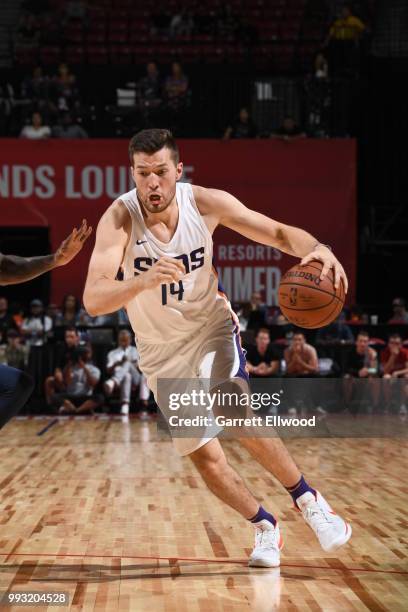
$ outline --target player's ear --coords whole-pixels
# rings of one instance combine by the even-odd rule
[[[179,180],[181,177],[183,173],[183,164],[182,162],[178,162],[176,169],[176,180]]]

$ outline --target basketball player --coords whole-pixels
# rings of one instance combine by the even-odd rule
[[[246,377],[244,356],[241,350],[229,303],[218,291],[216,274],[212,266],[213,245],[212,234],[219,223],[253,240],[302,258],[303,264],[315,259],[323,262],[322,277],[333,268],[336,287],[342,279],[347,289],[347,280],[344,270],[329,248],[301,229],[285,225],[247,208],[229,193],[179,182],[183,168],[175,141],[168,130],[148,129],[137,134],[131,139],[129,148],[131,168],[136,188],[118,198],[106,211],[99,222],[84,293],[84,304],[90,315],[101,315],[126,307],[137,341],[140,358],[140,366],[157,400],[157,379],[199,378],[225,380],[235,377]],[[172,439],[180,455],[190,457],[209,488],[215,495],[255,525],[255,546],[249,560],[251,566],[274,567],[279,565],[282,540],[276,519],[259,504],[238,474],[228,463],[218,437],[197,439]],[[314,532],[325,551],[332,551],[346,543],[351,535],[351,527],[332,510],[321,494],[307,483],[280,439],[241,438],[240,442],[258,462],[278,479],[291,495],[295,505]],[[121,265],[124,271],[124,281],[114,280]]]
[[[87,223],[84,219],[79,229],[74,228],[70,235],[63,241],[55,253],[49,255],[29,258],[0,254],[0,285],[16,284],[30,280],[57,267],[65,265],[71,261],[80,251],[84,243],[92,231],[92,227],[87,227]],[[25,405],[33,390],[34,384],[32,378],[20,370],[0,364],[0,429]]]

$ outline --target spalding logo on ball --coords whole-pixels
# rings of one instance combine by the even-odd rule
[[[336,319],[343,309],[345,298],[345,291],[342,279],[336,291],[334,284],[334,273],[331,269],[324,279],[320,279],[323,264],[318,261],[313,261],[303,266],[297,265],[288,270],[281,279],[279,290],[279,303],[282,313],[289,321],[297,326],[305,328],[320,328],[328,325]]]

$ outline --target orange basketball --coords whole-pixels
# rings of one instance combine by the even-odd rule
[[[288,270],[281,279],[279,290],[279,302],[282,313],[292,323],[303,328],[320,328],[328,325],[338,317],[343,308],[345,299],[345,293],[343,281],[341,281],[337,291],[334,286],[334,274],[332,269],[322,281],[320,276],[323,265],[320,261],[313,261],[304,266],[297,265]]]

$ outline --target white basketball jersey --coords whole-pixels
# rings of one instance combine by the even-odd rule
[[[147,271],[157,260],[164,256],[182,259],[186,269],[186,274],[179,283],[163,284],[154,289],[141,292],[127,304],[127,313],[137,340],[150,343],[159,344],[177,341],[195,333],[212,317],[219,316],[226,320],[231,317],[229,304],[223,295],[218,292],[218,278],[212,264],[213,250],[212,237],[196,205],[191,185],[186,183],[176,183],[176,199],[179,211],[178,225],[172,238],[168,243],[163,243],[152,234],[145,224],[135,189],[119,197],[127,208],[132,220],[132,228],[130,240],[125,253],[123,265],[125,280]]]

